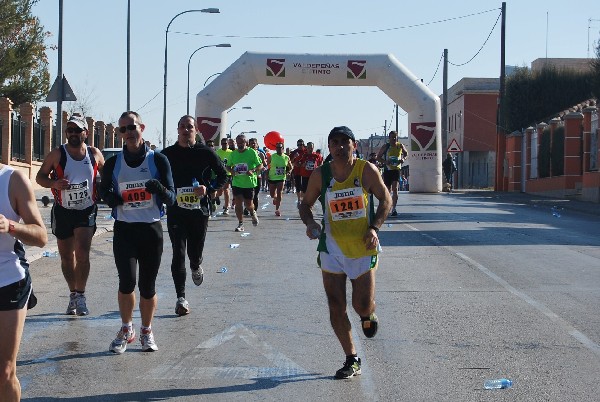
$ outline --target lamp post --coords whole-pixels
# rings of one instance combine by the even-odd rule
[[[163,106],[163,135],[162,139],[164,148],[166,146],[166,142],[167,118],[166,114],[167,92],[167,83],[168,43],[168,34],[171,23],[179,16],[183,14],[192,12],[213,13],[220,13],[219,8],[206,8],[208,9],[191,10],[187,10],[179,13],[172,18],[167,26],[165,33],[165,39],[164,62],[164,78],[163,95],[164,99]]]
[[[253,119],[250,119],[246,120],[240,120],[235,122],[230,128],[230,130],[228,138],[231,138],[232,134],[232,130],[234,126],[238,123],[243,121],[248,122],[254,122],[254,120]]]
[[[250,106],[246,106],[242,107],[234,107],[228,110],[227,113],[228,113],[234,110],[239,109],[252,109],[252,107]]]
[[[208,82],[211,78],[221,74],[220,72],[216,73],[215,73],[209,76],[205,81],[203,86],[205,87],[206,86]]]
[[[190,104],[189,100],[190,94],[190,68],[191,60],[195,53],[204,48],[213,47],[230,47],[232,46],[228,43],[222,43],[224,44],[209,45],[203,46],[195,50],[190,56],[188,61],[187,72],[187,115],[189,115]]]

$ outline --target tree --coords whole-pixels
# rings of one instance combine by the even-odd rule
[[[32,6],[39,0],[0,0],[0,96],[7,97],[11,99],[16,106],[24,102],[35,102],[44,98],[49,91],[50,77],[48,70],[48,62],[46,54],[47,47],[43,41],[51,34],[45,31],[38,18],[31,14]]]
[[[592,88],[592,92],[596,98],[596,99],[600,100],[600,40],[598,40],[595,51],[596,55],[596,58],[592,60],[591,65],[593,73],[591,81]]]

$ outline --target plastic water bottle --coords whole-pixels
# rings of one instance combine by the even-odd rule
[[[54,252],[48,251],[44,251],[42,254],[43,257],[47,257],[51,258],[59,256],[58,255],[58,251],[52,251]]]
[[[555,206],[551,209],[553,217],[561,218],[560,210],[562,209]]]
[[[216,272],[220,273],[226,273],[228,271],[227,267],[223,266],[219,269],[220,270]]]
[[[486,380],[484,383],[484,388],[487,389],[506,389],[512,387],[513,383],[512,380],[511,380],[503,378],[501,379],[494,379]]]
[[[232,249],[239,248],[240,244],[232,243],[234,244],[230,244],[230,248]]]
[[[194,188],[199,187],[199,183],[195,177],[192,180],[192,187]]]
[[[314,228],[311,230],[311,234],[314,239],[318,239],[320,236],[321,235],[321,231],[319,229],[315,228]]]

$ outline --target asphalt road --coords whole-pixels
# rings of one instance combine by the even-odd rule
[[[76,318],[64,316],[69,296],[60,269],[60,259],[40,257],[42,249],[29,249],[34,287],[40,303],[28,315],[17,366],[25,401],[139,401],[256,400],[483,401],[599,401],[600,343],[600,216],[582,213],[566,207],[553,215],[553,203],[483,192],[443,194],[401,194],[398,218],[389,218],[379,234],[383,248],[377,279],[377,310],[381,327],[375,339],[364,338],[354,311],[351,315],[358,351],[363,361],[362,376],[349,380],[333,380],[333,375],[345,358],[330,326],[320,274],[315,262],[316,241],[307,240],[291,194],[284,198],[283,217],[275,218],[270,199],[261,196],[260,225],[255,228],[248,221],[246,237],[234,232],[235,217],[218,217],[211,220],[204,258],[205,282],[197,288],[188,276],[187,296],[193,312],[183,318],[174,315],[175,294],[170,273],[171,248],[166,231],[163,259],[157,283],[158,308],[153,326],[159,351],[143,354],[136,340],[122,356],[111,355],[107,349],[120,325],[116,298],[117,278],[112,255],[111,221],[99,214],[100,229],[93,242],[92,269],[87,292],[90,317]],[[513,388],[493,391],[482,389],[485,378],[508,378],[514,381]],[[139,311],[135,310],[134,326],[139,327]]]

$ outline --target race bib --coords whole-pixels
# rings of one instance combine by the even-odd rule
[[[389,159],[389,165],[394,166],[394,167],[399,165],[400,161],[398,157],[396,156],[390,156]]]
[[[286,168],[284,167],[275,167],[275,174],[276,176],[280,176],[285,175],[285,172]]]
[[[200,201],[200,197],[194,194],[194,187],[183,187],[178,189],[177,187],[176,194],[177,205],[182,208],[187,209],[201,209]]]
[[[307,161],[305,167],[306,170],[314,170],[315,166],[315,161],[314,161],[310,160],[312,161]]]
[[[331,217],[333,221],[349,220],[362,218],[366,216],[366,211],[362,188],[358,187],[332,191],[326,193],[327,206]]]
[[[142,181],[134,181],[121,183],[120,187],[125,189],[120,193],[124,203],[122,207],[126,210],[129,210],[151,208],[153,202],[152,198],[152,194],[145,189],[146,180]]]
[[[76,184],[70,184],[69,188],[65,190],[65,197],[63,201],[63,207],[70,209],[82,210],[87,208],[93,204],[91,196],[91,189],[90,191],[88,180],[85,180],[84,182]]]
[[[248,170],[248,165],[245,163],[239,163],[234,166],[234,170],[236,173],[237,174],[247,174]]]

